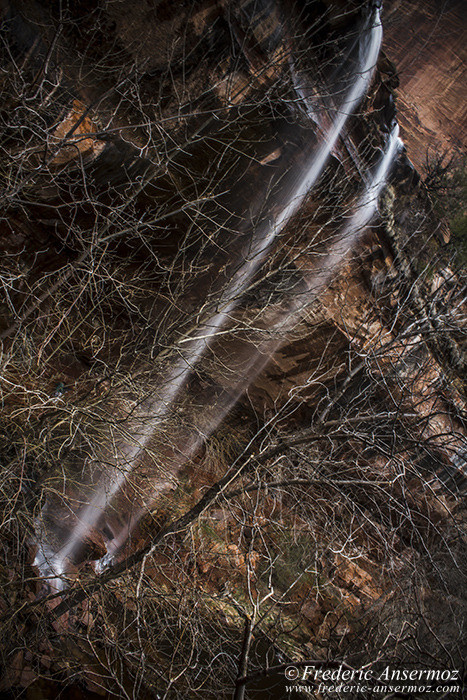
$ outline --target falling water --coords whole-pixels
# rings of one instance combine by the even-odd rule
[[[320,176],[349,116],[355,110],[368,88],[379,53],[382,37],[382,29],[378,9],[371,17],[371,26],[364,28],[360,41],[360,53],[364,53],[354,77],[352,85],[339,108],[333,121],[317,149],[311,154],[306,169],[298,176],[291,194],[273,222],[265,221],[258,226],[252,239],[247,256],[221,295],[218,305],[219,310],[198,327],[193,337],[184,339],[179,358],[175,363],[159,395],[152,397],[145,402],[144,409],[151,417],[149,422],[135,431],[135,443],[121,448],[114,465],[101,480],[91,501],[79,515],[79,521],[62,547],[57,552],[46,542],[43,534],[39,535],[40,545],[34,562],[44,576],[50,576],[54,587],[60,589],[63,585],[60,578],[67,570],[67,560],[75,554],[89,530],[97,524],[103,513],[136,466],[156,427],[174,403],[190,377],[196,364],[200,361],[227,324],[252,278],[263,262],[274,241],[289,221],[298,211],[308,193]],[[208,432],[212,432],[245,389],[241,382],[228,403],[217,413],[218,419]],[[261,357],[261,367],[257,370],[258,357],[253,358],[249,364],[254,377],[270,357],[271,351]],[[191,452],[195,450],[200,441],[195,440]],[[328,254],[337,257],[338,252]],[[329,275],[333,267],[330,262]]]
[[[354,213],[337,237],[331,248],[316,270],[307,275],[305,279],[306,292],[289,301],[274,324],[267,329],[268,338],[253,345],[250,339],[244,350],[248,360],[242,365],[241,375],[235,374],[235,385],[232,390],[226,391],[209,407],[205,407],[205,414],[201,418],[204,424],[194,426],[189,447],[185,446],[181,452],[178,465],[179,469],[194,456],[201,445],[218,427],[248,387],[265,367],[284,342],[284,338],[291,332],[300,319],[303,311],[313,302],[334,276],[375,214],[378,204],[378,200],[396,156],[403,144],[399,137],[399,128],[397,124],[389,137],[385,151],[357,204]],[[97,571],[101,571],[109,564],[135,527],[151,506],[151,497],[132,514],[127,524],[107,546],[109,552],[96,566]],[[152,501],[158,496],[156,490],[152,495]]]

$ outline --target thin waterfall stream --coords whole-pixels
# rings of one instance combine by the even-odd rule
[[[150,508],[158,494],[171,485],[171,479],[157,477],[149,492],[137,502],[131,503],[131,511],[117,529],[106,523],[106,511],[125,489],[130,476],[137,477],[141,459],[157,428],[185,394],[187,385],[196,367],[209,351],[213,351],[228,328],[235,312],[257,272],[265,262],[281,232],[300,209],[305,199],[318,181],[338,140],[342,136],[348,119],[356,109],[368,90],[381,47],[382,33],[379,8],[370,13],[361,31],[358,44],[358,64],[355,68],[350,87],[337,107],[327,109],[330,125],[321,129],[318,145],[313,149],[295,178],[288,197],[272,221],[268,217],[259,223],[252,234],[247,253],[219,296],[216,311],[205,320],[201,320],[193,334],[182,339],[177,349],[178,355],[162,385],[149,396],[140,408],[149,418],[135,426],[131,441],[119,445],[112,462],[103,467],[95,485],[93,495],[78,514],[77,522],[63,543],[57,549],[48,542],[46,533],[39,522],[38,549],[34,564],[55,589],[60,590],[65,584],[63,578],[88,532],[95,527],[105,528],[107,553],[95,566],[98,571],[104,569],[124,546],[133,529]],[[266,337],[258,333],[245,342],[228,374],[228,381],[214,397],[204,397],[205,405],[196,423],[184,432],[182,440],[175,440],[175,448],[168,459],[171,475],[176,475],[218,426],[240,398],[248,386],[263,369],[297,323],[302,313],[330,281],[375,213],[379,196],[401,144],[396,126],[388,137],[385,150],[375,169],[366,179],[365,188],[350,219],[337,236],[315,270],[303,278],[303,292],[284,301],[284,306],[268,326]],[[317,111],[305,91],[297,91],[312,122]]]
[[[245,357],[241,367],[241,373],[236,370],[232,373],[235,379],[232,387],[213,398],[210,408],[206,410],[197,424],[191,425],[189,438],[185,437],[185,444],[181,447],[179,461],[175,469],[181,469],[187,461],[193,458],[201,445],[218,427],[239,400],[248,387],[267,365],[300,320],[303,313],[332,279],[356,244],[359,238],[371,221],[377,210],[378,200],[397,155],[403,144],[399,137],[399,128],[396,124],[388,138],[386,149],[377,165],[355,207],[355,211],[315,270],[304,277],[305,290],[287,302],[276,321],[262,334],[260,330],[254,341],[250,337],[242,353]],[[158,495],[156,490],[141,506],[135,505],[126,525],[107,544],[108,554],[96,564],[96,571],[102,571],[114,558],[140,520],[150,511],[152,503]]]

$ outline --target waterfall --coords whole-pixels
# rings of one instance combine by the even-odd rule
[[[321,263],[318,271],[307,278],[306,282],[310,292],[318,293],[328,284],[330,277],[341,264],[348,253],[354,246],[360,234],[370,222],[376,211],[380,194],[387,180],[389,171],[399,150],[403,147],[403,143],[399,137],[399,127],[396,123],[389,137],[386,149],[374,174],[369,180],[352,216],[334,242]]]
[[[277,321],[268,329],[267,334],[279,336],[279,339],[267,338],[250,349],[250,356],[246,365],[242,367],[242,376],[237,379],[234,391],[225,392],[222,400],[217,399],[215,406],[215,414],[208,425],[203,425],[202,432],[197,425],[193,429],[193,437],[189,449],[185,448],[180,458],[179,469],[192,458],[201,444],[215,431],[249,386],[269,362],[274,353],[278,351],[284,342],[284,336],[291,332],[301,318],[302,313],[317,297],[337,272],[376,213],[378,200],[396,156],[403,144],[399,137],[399,128],[397,124],[390,135],[385,150],[375,171],[368,179],[368,183],[358,201],[353,214],[338,236],[316,271],[305,277],[306,292],[291,300]],[[138,507],[127,525],[108,545],[108,553],[96,566],[97,571],[102,571],[112,560],[116,553],[124,544],[131,531],[146,513],[151,504],[147,502],[144,507]],[[156,498],[157,492],[152,497]]]
[[[181,341],[178,350],[180,355],[159,393],[145,401],[144,409],[151,417],[147,424],[134,431],[135,444],[122,447],[115,459],[115,464],[102,475],[90,502],[79,515],[79,520],[62,547],[55,551],[47,541],[46,534],[39,531],[39,548],[34,562],[43,576],[50,577],[52,585],[58,590],[64,586],[60,577],[67,571],[69,557],[73,557],[89,530],[97,525],[105,510],[136,467],[154,431],[176,400],[192,374],[193,370],[229,322],[233,312],[281,231],[298,211],[307,195],[319,178],[348,118],[352,114],[367,91],[379,53],[382,37],[379,8],[371,14],[370,23],[363,28],[359,41],[359,61],[354,73],[351,86],[338,108],[329,128],[325,132],[319,145],[310,155],[304,169],[298,174],[290,196],[273,221],[264,221],[258,225],[252,237],[248,254],[220,296],[217,312],[199,325],[194,335]],[[239,382],[231,397],[217,413],[216,422],[209,429],[209,433],[213,431],[245,390],[245,381],[250,382],[264,366],[274,349],[264,347],[258,351],[264,353],[260,359],[254,354],[247,366],[251,368],[251,376]],[[362,226],[364,218],[363,210],[371,213],[376,205],[377,195],[363,206],[355,225]],[[329,275],[332,271],[331,259],[337,259],[341,253],[330,251]],[[288,317],[279,321],[286,327],[296,310],[291,309]],[[190,453],[194,453],[200,441],[195,438]],[[115,539],[121,544],[122,536]]]

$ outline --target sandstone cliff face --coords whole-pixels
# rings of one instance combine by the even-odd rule
[[[456,154],[465,153],[467,130],[467,77],[466,72],[467,50],[467,33],[465,3],[456,0],[439,4],[430,0],[413,0],[408,2],[389,2],[385,4],[385,29],[384,46],[388,55],[395,63],[400,81],[398,96],[399,119],[403,137],[407,144],[410,158],[417,168],[423,170],[427,152]]]

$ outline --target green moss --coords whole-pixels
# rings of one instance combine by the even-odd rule
[[[451,241],[451,247],[457,263],[462,266],[467,263],[467,163],[466,159],[455,161],[451,158],[447,163],[442,155],[433,159],[432,163],[427,165],[427,172],[425,183],[432,199],[435,212],[448,221],[452,236]]]
[[[453,237],[453,243],[457,259],[460,265],[467,265],[467,213],[463,212],[459,212],[450,220],[450,226]]]

